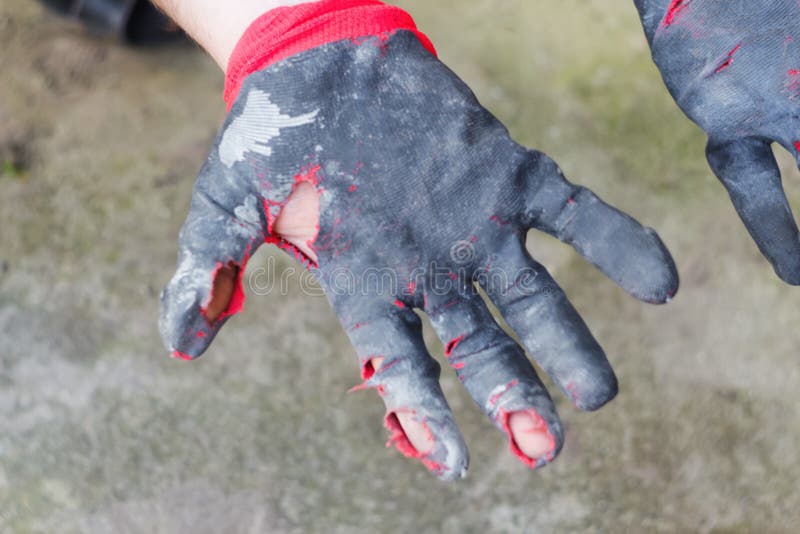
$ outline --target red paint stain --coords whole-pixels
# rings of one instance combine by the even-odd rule
[[[500,226],[506,226],[510,223],[509,222],[502,219],[497,215],[492,215],[490,218],[491,221],[494,222]]]
[[[455,349],[458,345],[465,337],[465,335],[462,335],[450,340],[447,344],[445,348],[445,356],[449,358],[452,354]]]
[[[794,99],[795,98],[800,97],[800,69],[788,69],[787,74],[788,78],[785,84],[785,89],[789,94],[790,98]]]
[[[382,398],[385,394],[385,389],[383,385],[372,386],[366,383],[362,383],[348,390],[347,393],[349,394],[360,391],[371,389],[375,389]]]
[[[573,402],[577,404],[579,400],[579,398],[575,384],[573,382],[569,382],[566,387],[567,391],[568,391]]]
[[[301,168],[300,172],[294,177],[295,184],[303,182],[310,182],[312,185],[317,186],[319,185],[319,179],[317,173],[321,170],[321,166],[317,164],[312,164],[305,167]]]
[[[271,242],[292,256],[307,268],[306,269],[318,266],[314,261],[301,251],[293,244],[280,239],[279,240]]]
[[[453,300],[449,301],[442,306],[441,309],[444,310],[449,309],[455,306],[460,302],[457,298]]]
[[[348,191],[352,193],[356,191],[357,189],[357,185],[353,184],[348,189]]]
[[[504,395],[512,388],[519,384],[519,379],[515,379],[510,382],[504,386],[504,387],[501,391],[490,397],[488,402],[490,407],[496,406],[499,401],[502,397]]]
[[[674,298],[677,293],[677,289],[671,289],[667,294],[667,298],[670,300]]]
[[[366,381],[371,379],[374,375],[376,371],[372,362],[372,357],[363,361],[361,369],[361,375],[362,379]]]
[[[186,361],[190,361],[194,359],[194,358],[190,356],[177,350],[173,352],[171,356],[175,359],[183,360]]]
[[[371,389],[371,386],[365,383],[363,383],[350,388],[347,392],[348,394],[352,393],[369,389]]]
[[[671,3],[663,20],[663,26],[668,26],[672,25],[675,21],[677,16],[687,7],[691,0],[672,0]]]
[[[727,58],[715,71],[716,74],[728,68],[733,62],[734,57],[736,53],[741,49],[741,43],[735,47],[727,54]]]

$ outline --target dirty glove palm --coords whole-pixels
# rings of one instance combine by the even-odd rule
[[[386,425],[401,452],[421,459],[437,476],[449,480],[464,475],[468,461],[466,449],[439,384],[439,366],[426,350],[416,309],[424,310],[446,348],[446,358],[476,402],[508,436],[512,451],[533,468],[551,461],[562,446],[563,432],[551,400],[522,349],[499,327],[473,286],[479,282],[535,359],[580,409],[595,410],[615,396],[618,384],[603,352],[552,277],[526,253],[524,234],[531,226],[562,239],[637,298],[654,303],[665,302],[678,288],[672,260],[655,233],[599,200],[592,192],[567,182],[552,159],[512,142],[506,129],[478,103],[468,88],[436,58],[432,46],[403,11],[372,0],[319,2],[271,11],[254,23],[241,40],[230,62],[227,91],[231,111],[197,180],[189,214],[181,232],[178,271],[162,295],[161,331],[169,348],[182,358],[193,359],[205,350],[227,317],[242,309],[241,274],[251,252],[265,241],[282,246],[311,265],[358,354],[365,387],[377,389],[387,405]],[[300,185],[313,186],[319,197],[319,231],[307,248],[314,251],[316,262],[275,232],[275,222],[291,195]],[[529,415],[529,432],[538,432],[547,445],[537,457],[526,456],[512,434],[511,416],[520,413]],[[227,309],[213,321],[206,312],[221,271],[240,273]],[[417,451],[402,429],[402,415],[416,422],[430,435],[431,450]]]
[[[726,187],[735,207],[763,254],[769,259],[778,275],[789,284],[800,284],[800,235],[782,187],[780,172],[770,147],[771,142],[777,142],[796,157],[800,158],[800,4],[795,0],[759,0],[735,2],[719,0],[636,0],[655,61],[670,92],[684,112],[708,134],[707,156],[712,169]]]

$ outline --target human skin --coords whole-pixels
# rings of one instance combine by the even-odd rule
[[[296,0],[275,1],[265,0],[244,0],[232,3],[215,0],[155,0],[155,4],[163,10],[195,40],[215,61],[224,73],[227,69],[228,61],[241,35],[256,18],[271,9],[303,3]],[[316,261],[316,254],[307,244],[314,238],[319,220],[319,199],[313,187],[308,184],[302,184],[295,191],[281,212],[274,226],[276,233],[295,246],[312,259]],[[537,430],[537,424],[527,412],[512,413],[509,419],[509,427],[515,441],[523,453],[529,457],[536,458],[546,454],[552,444],[546,430]],[[234,269],[225,266],[215,280],[214,298],[208,306],[207,315],[212,321],[219,317],[229,305],[237,275]],[[411,444],[423,455],[431,451],[434,445],[429,432],[408,413],[398,412],[398,420]],[[371,362],[376,371],[382,367],[383,358],[374,358]]]

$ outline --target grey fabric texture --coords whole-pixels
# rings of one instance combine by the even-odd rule
[[[530,227],[560,238],[636,298],[653,303],[667,302],[677,291],[678,277],[671,257],[656,233],[601,201],[593,192],[567,181],[556,164],[543,153],[519,146],[454,73],[426,50],[412,33],[399,31],[389,37],[337,42],[304,52],[248,76],[196,181],[190,212],[181,232],[178,271],[162,295],[161,330],[167,348],[188,359],[202,355],[227,318],[209,323],[202,311],[209,299],[215,271],[225,264],[243,268],[254,249],[267,241],[281,245],[312,268],[355,348],[367,387],[377,389],[387,405],[387,423],[401,451],[421,459],[436,476],[449,481],[465,475],[468,452],[438,382],[440,367],[424,347],[418,310],[425,311],[447,350],[447,359],[479,407],[507,434],[509,414],[519,411],[535,414],[552,440],[552,450],[542,458],[522,459],[535,468],[554,459],[563,444],[563,431],[551,399],[522,348],[503,332],[475,288],[481,285],[533,357],[579,409],[595,410],[616,396],[617,381],[603,351],[551,275],[528,255],[523,242]],[[314,184],[320,197],[319,233],[313,244],[319,262],[314,263],[272,233],[272,225],[297,183],[305,181]],[[397,432],[395,415],[405,410],[428,429],[436,445],[428,455],[417,454]],[[383,357],[383,367],[372,370],[370,359]]]

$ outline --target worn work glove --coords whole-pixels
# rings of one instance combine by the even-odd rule
[[[762,252],[772,264],[779,277],[791,284],[800,285],[800,235],[782,187],[780,172],[771,149],[771,143],[777,142],[796,157],[800,157],[800,3],[796,0],[756,0],[742,1],[708,0],[636,0],[654,59],[670,92],[682,110],[708,134],[707,156],[712,169],[727,189],[737,211]]]
[[[552,401],[522,349],[500,329],[472,284],[479,282],[538,363],[579,409],[596,410],[615,396],[618,384],[604,353],[555,280],[525,252],[526,230],[535,227],[569,244],[632,295],[647,302],[664,303],[677,291],[678,280],[672,259],[656,234],[597,198],[591,191],[569,183],[550,157],[516,144],[501,123],[482,107],[462,81],[437,59],[432,45],[404,11],[373,0],[329,0],[268,11],[245,32],[230,61],[226,91],[230,112],[196,183],[190,212],[181,232],[178,271],[162,295],[161,331],[168,348],[178,357],[192,360],[204,352],[227,318],[242,309],[241,276],[251,252],[264,242],[280,245],[311,266],[357,352],[365,387],[376,389],[387,405],[386,425],[401,452],[420,459],[442,480],[464,476],[468,453],[439,384],[439,366],[426,350],[416,309],[426,312],[446,349],[446,358],[476,402],[509,438],[511,450],[532,468],[551,462],[562,446],[563,432]],[[300,187],[311,188],[319,205],[316,238],[298,245],[274,230],[281,211]],[[428,435],[426,451],[415,446],[404,431],[414,425]],[[208,311],[218,295],[236,277],[225,310]]]

